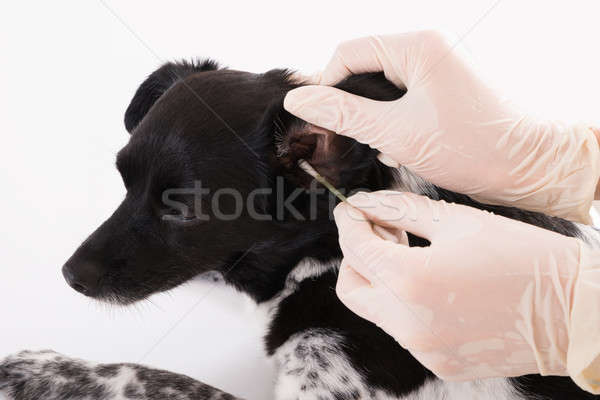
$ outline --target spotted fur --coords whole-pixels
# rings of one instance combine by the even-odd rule
[[[304,399],[335,400],[345,399],[352,400],[359,399],[382,400],[424,400],[435,399],[456,400],[471,399],[516,400],[522,398],[507,379],[491,379],[468,382],[445,382],[432,377],[416,391],[406,395],[402,395],[372,386],[366,376],[359,371],[348,356],[347,352],[348,346],[352,346],[351,341],[347,341],[342,332],[333,329],[313,328],[294,334],[274,352],[273,357],[279,367],[275,389],[275,399],[280,400]],[[267,304],[271,316],[274,310],[285,298],[301,288],[301,281],[318,279],[328,270],[338,271],[339,263],[324,264],[312,259],[305,259],[290,273],[285,288],[273,303]]]
[[[0,364],[0,389],[13,400],[58,400],[76,399],[87,400],[114,400],[118,399],[145,400],[235,400],[235,397],[183,375],[133,364],[95,364],[91,362],[67,357],[49,350],[35,352],[24,351],[4,359]]]

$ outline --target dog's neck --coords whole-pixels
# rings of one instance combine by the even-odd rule
[[[273,239],[256,243],[245,252],[234,256],[223,273],[225,281],[249,295],[259,303],[269,300],[284,288],[286,278],[302,259],[309,257],[325,262],[341,257],[334,221],[326,223],[302,223],[302,230],[283,230]]]
[[[333,220],[328,217],[314,221],[307,220],[302,222],[274,224],[270,233],[269,239],[259,240],[247,250],[236,254],[224,264],[222,271],[225,281],[249,295],[259,303],[269,300],[284,288],[286,279],[290,272],[304,259],[308,257],[326,263],[342,257],[338,242],[337,228]],[[431,197],[436,198],[436,188],[432,185],[413,174],[408,170],[402,167],[391,172],[391,179],[382,188],[373,188],[373,190],[385,188],[427,194]],[[319,212],[326,212],[328,208],[324,206]],[[382,175],[386,167],[380,165]],[[328,200],[321,203],[330,204]],[[324,196],[331,196],[328,192]]]
[[[269,300],[283,289],[288,275],[304,258],[311,258],[324,263],[343,257],[338,242],[337,226],[330,216],[326,218],[288,223],[274,224],[268,239],[263,240],[259,239],[247,250],[236,254],[224,264],[222,271],[225,281],[249,295],[259,303]],[[409,172],[399,168],[397,174],[391,173],[392,180],[385,183],[385,188],[396,188],[400,190],[422,192],[427,185],[419,179],[412,177]],[[320,201],[321,207],[319,213],[327,213],[328,208],[332,206],[329,198],[330,194],[325,192],[326,200]],[[383,170],[388,167],[378,166]],[[398,186],[398,182],[406,183]]]

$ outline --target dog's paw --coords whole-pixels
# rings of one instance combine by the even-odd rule
[[[15,386],[25,381],[36,378],[42,373],[44,365],[60,356],[59,354],[50,350],[46,350],[37,352],[29,351],[23,351],[7,357],[0,361],[0,390]]]
[[[42,399],[50,400],[57,399],[105,399],[109,397],[107,389],[91,378],[94,365],[81,360],[72,359],[50,350],[42,351],[23,351],[7,357],[0,362],[0,389],[11,399],[25,400]]]
[[[108,400],[125,399],[148,400],[193,400],[235,399],[234,397],[210,386],[183,375],[132,364],[98,364],[68,357],[52,351],[24,351],[0,360],[0,394],[4,393],[11,400]]]

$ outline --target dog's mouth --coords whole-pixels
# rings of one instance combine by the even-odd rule
[[[117,285],[109,284],[103,276],[98,282],[92,292],[88,287],[87,287],[77,282],[72,282],[66,279],[68,284],[76,291],[91,299],[99,302],[122,306],[127,306],[146,299],[153,293],[146,291],[136,289],[137,285],[135,287],[130,285],[127,289],[121,289],[121,285]]]
[[[90,295],[83,293],[85,296],[101,303],[124,307],[132,305],[136,303],[147,301],[151,296],[160,293],[165,293],[185,282],[185,281],[159,288],[152,288],[142,283],[137,283],[133,285],[126,284],[126,285],[120,283],[116,285],[110,284],[103,284],[97,293]]]
[[[94,268],[90,267],[87,262],[74,263],[68,262],[63,268],[63,276],[71,288],[87,297],[100,302],[123,306],[146,300],[154,294],[169,291],[194,277],[185,276],[171,277],[160,277],[156,274],[149,274],[152,278],[143,280],[114,271],[104,271],[100,267]]]

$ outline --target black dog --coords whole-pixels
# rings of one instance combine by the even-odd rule
[[[125,125],[132,137],[118,155],[117,166],[127,189],[127,196],[114,214],[88,238],[62,268],[66,281],[76,290],[90,297],[125,305],[176,286],[206,271],[219,271],[227,282],[269,308],[271,320],[265,340],[267,353],[276,359],[280,367],[275,391],[277,399],[587,399],[596,398],[578,388],[569,378],[530,376],[456,383],[440,381],[377,326],[354,315],[339,302],[334,291],[341,253],[337,243],[337,231],[331,215],[336,200],[297,167],[297,159],[304,158],[331,181],[346,191],[392,189],[406,190],[491,211],[567,235],[585,237],[583,228],[564,220],[514,208],[483,205],[465,196],[430,185],[403,168],[391,169],[378,162],[377,152],[348,138],[313,134],[314,128],[282,111],[284,93],[299,85],[286,70],[273,70],[261,75],[219,68],[214,62],[166,64],[149,76],[137,91],[125,115]],[[0,385],[13,399],[211,399],[233,397],[187,377],[131,364],[96,365],[47,352],[22,352],[0,363]],[[382,101],[398,99],[405,93],[377,73],[352,76],[336,86],[344,90]],[[411,245],[426,246],[428,241],[410,235]]]

